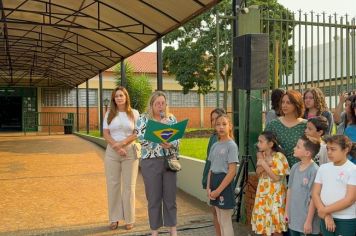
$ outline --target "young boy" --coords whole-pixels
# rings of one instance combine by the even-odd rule
[[[326,145],[322,138],[326,133],[328,128],[328,120],[324,117],[322,116],[319,116],[308,119],[307,126],[305,130],[305,135],[310,138],[320,140],[320,150],[318,154],[314,157],[314,160],[319,166],[328,162],[329,162],[329,158],[328,160]]]
[[[320,221],[316,213],[314,204],[311,198],[311,191],[315,177],[317,172],[318,166],[313,160],[313,159],[320,149],[320,141],[316,139],[313,139],[303,136],[298,141],[296,146],[294,149],[294,156],[301,160],[292,167],[290,174],[287,193],[286,216],[287,222],[288,220],[290,236],[314,235],[318,236],[320,231]]]

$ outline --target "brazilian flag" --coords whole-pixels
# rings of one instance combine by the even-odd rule
[[[182,121],[175,124],[170,125],[154,121],[155,120],[148,120],[144,137],[146,140],[157,143],[167,142],[171,142],[175,140],[180,139],[183,137],[188,121],[188,119]]]

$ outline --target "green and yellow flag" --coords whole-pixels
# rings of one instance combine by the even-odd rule
[[[157,143],[167,142],[171,142],[178,139],[182,138],[184,134],[188,121],[188,119],[182,121],[175,124],[170,125],[154,121],[155,120],[148,120],[144,137],[146,140]]]

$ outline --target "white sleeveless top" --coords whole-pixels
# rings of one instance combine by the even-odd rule
[[[115,141],[119,141],[123,140],[129,136],[133,133],[135,124],[136,123],[139,116],[139,112],[137,110],[133,109],[132,109],[134,117],[135,123],[131,121],[127,115],[126,112],[118,112],[116,116],[113,119],[109,125],[108,122],[108,118],[109,110],[105,115],[103,125],[103,129],[109,129],[110,133],[110,134]]]

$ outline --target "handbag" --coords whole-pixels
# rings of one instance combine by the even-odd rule
[[[177,157],[177,154],[172,154],[168,156],[165,156],[164,159],[164,166],[168,171],[177,172],[181,170],[181,165]]]

